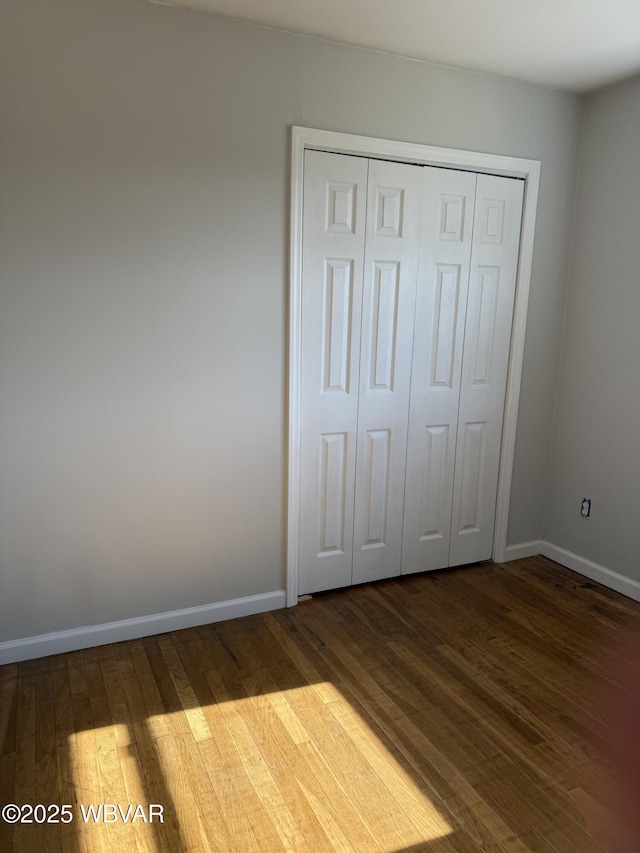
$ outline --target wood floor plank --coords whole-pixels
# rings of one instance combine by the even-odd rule
[[[141,763],[135,741],[127,745],[117,747],[125,794],[121,802],[124,805],[146,804],[151,801],[151,795],[147,793],[144,770]],[[137,822],[132,825],[135,848],[139,853],[156,853],[166,841],[166,835],[158,826]],[[130,840],[126,849],[134,849],[133,845]]]
[[[126,806],[130,804],[145,803],[148,799],[144,782],[144,772],[139,760],[132,721],[118,667],[112,646],[102,647],[101,654],[97,659],[108,705],[108,716],[111,721],[111,731],[108,735],[109,747],[111,755],[106,768],[106,788],[113,792],[111,801]],[[141,853],[155,853],[156,849],[155,839],[156,835],[152,826],[137,821],[130,825],[130,831],[127,837],[126,846]]]
[[[47,807],[51,804],[60,804],[58,780],[58,756],[56,735],[53,678],[50,658],[40,659],[35,678],[35,698],[37,710],[36,721],[36,791],[37,803]],[[43,824],[40,840],[43,850],[47,853],[62,853],[62,838],[59,824]]]
[[[251,732],[261,756],[279,790],[281,797],[295,817],[306,849],[321,851],[333,851],[332,846],[322,824],[309,802],[309,798],[304,794],[300,779],[304,774],[304,761],[294,743],[290,742],[272,703],[272,694],[264,689],[265,683],[263,679],[257,678],[246,679],[247,687],[247,699],[236,705],[240,714]]]
[[[0,755],[0,806],[7,804],[15,803],[14,793],[16,777],[16,756],[15,751],[7,754]],[[15,825],[0,818],[0,850],[4,850],[9,851],[13,849]]]
[[[85,668],[96,744],[102,796],[102,802],[115,805],[128,805],[127,793],[121,765],[116,731],[120,726],[118,720],[113,719],[103,672],[102,662],[105,658],[105,649],[93,649],[85,651]],[[136,849],[136,826],[116,820],[109,827],[109,845]]]
[[[178,746],[181,766],[184,766],[190,784],[192,801],[196,807],[205,835],[212,850],[225,849],[231,849],[231,836],[214,787],[208,775],[202,754],[197,746],[202,740],[197,741],[191,732],[175,738]]]
[[[0,824],[0,849],[20,853],[44,850],[77,853],[215,851],[219,853],[347,853],[612,853],[616,828],[611,813],[610,712],[602,697],[627,695],[629,671],[640,679],[640,662],[620,665],[640,648],[640,605],[538,556],[515,562],[420,575],[316,595],[298,607],[0,668],[0,797],[4,802],[73,804],[74,822],[66,825]],[[165,822],[96,823],[80,821],[79,805],[162,805]]]
[[[217,702],[205,674],[215,672],[215,682],[223,681],[222,677],[215,667],[216,660],[220,662],[220,654],[211,655],[208,646],[198,636],[191,636],[186,642],[178,641],[176,646],[185,669],[190,675],[192,685],[213,736],[209,739],[197,742],[208,778],[214,791],[230,837],[230,849],[240,849],[246,839],[252,840],[254,829],[258,828],[266,848],[276,853],[284,848],[271,817],[266,811],[241,761],[237,746],[226,724],[222,708]],[[228,689],[240,689],[240,683],[233,678],[225,682]]]
[[[436,616],[444,643],[450,648],[473,658],[475,666],[482,668],[495,664],[496,658],[501,658],[494,669],[507,679],[519,673],[524,705],[544,706],[552,718],[552,724],[565,727],[565,734],[570,741],[584,745],[583,704],[582,700],[587,692],[587,681],[581,687],[571,683],[574,678],[574,671],[565,671],[543,659],[523,633],[510,633],[505,625],[491,626],[480,613],[472,636],[466,631],[454,627],[445,620],[444,615],[451,607],[463,614],[459,602],[449,603],[439,588],[432,592],[428,611]],[[595,738],[595,731],[591,731],[591,738]],[[425,614],[421,614],[418,618],[423,619]]]
[[[309,685],[300,684],[295,668],[287,667],[283,663],[276,674],[264,674],[269,697],[279,694],[288,708],[287,715],[293,715],[306,735],[305,739],[291,738],[296,747],[291,749],[297,759],[293,765],[293,769],[303,794],[314,810],[327,836],[335,846],[341,838],[346,839],[347,848],[378,850],[380,846],[363,817],[352,792],[342,784],[327,756],[321,753],[316,740],[303,724],[302,715],[308,710],[310,701],[320,712],[326,707],[317,694],[309,694]],[[290,726],[283,724],[286,731],[290,735]]]
[[[18,664],[12,664],[5,667],[0,667],[0,755],[15,754],[18,693]]]
[[[123,685],[114,652],[113,647],[109,647],[109,654],[101,657],[100,666],[110,712],[111,719],[114,725],[115,736],[118,748],[122,749],[134,743],[130,714]]]
[[[157,746],[160,758],[164,766],[172,768],[170,784],[173,806],[176,816],[181,848],[190,853],[209,853],[212,849],[208,842],[202,822],[202,816],[195,807],[190,779],[186,768],[180,759],[180,752],[177,740],[180,736],[166,735],[157,739]]]
[[[350,684],[354,699],[371,718],[379,723],[381,730],[395,730],[395,742],[399,749],[399,753],[406,756],[411,752],[420,754],[420,765],[427,768],[419,775],[432,794],[434,784],[437,793],[447,795],[456,792],[475,809],[480,818],[498,840],[508,840],[514,849],[518,849],[518,841],[513,831],[481,798],[446,754],[442,753],[393,699],[370,683],[369,675],[355,662],[346,649],[342,648],[339,655],[347,672],[355,673],[371,690],[366,696],[358,686],[357,681]],[[409,760],[408,765],[415,770],[415,765]],[[529,849],[522,845],[519,849],[523,851]]]
[[[176,813],[165,783],[165,772],[158,751],[153,727],[148,718],[148,712],[138,675],[131,656],[129,643],[114,645],[114,653],[127,706],[128,717],[133,743],[127,747],[120,747],[119,753],[127,790],[139,792],[135,800],[131,799],[131,803],[152,803],[164,806],[164,822],[151,824],[157,849],[178,849],[181,840]],[[132,760],[128,762],[123,761],[123,753]],[[145,678],[149,677],[145,668]],[[139,646],[135,649],[139,654]]]
[[[235,744],[241,764],[278,833],[284,849],[292,851],[309,849],[306,845],[298,820],[283,797],[280,789],[256,742],[256,736],[239,710],[237,705],[226,692],[224,686],[215,676],[215,672],[211,671],[207,675],[225,724]]]
[[[164,635],[158,638],[158,644],[174,686],[188,730],[197,742],[209,739],[212,735],[201,707],[188,677],[180,660],[178,653],[170,635]]]
[[[17,705],[15,771],[15,788],[13,798],[7,797],[7,802],[13,802],[20,806],[27,803],[37,803],[36,784],[36,739],[35,735],[36,721],[35,670],[37,662],[28,661],[20,664],[18,671],[18,690]],[[37,848],[37,825],[19,823],[14,826],[13,842],[16,853],[26,853]]]

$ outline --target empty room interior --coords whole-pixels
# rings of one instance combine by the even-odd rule
[[[640,7],[625,0],[560,0],[556,3],[448,0],[307,0],[0,0],[0,851],[238,851],[638,853],[640,772],[640,562],[637,541],[640,452]]]

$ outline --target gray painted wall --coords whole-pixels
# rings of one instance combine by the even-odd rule
[[[640,147],[640,77],[590,97],[587,103],[573,249],[547,507],[543,533],[545,540],[640,582],[640,559],[637,541],[640,492],[640,170],[638,162]],[[592,515],[587,521],[579,516],[582,496],[592,498]]]
[[[510,543],[539,538],[542,522],[583,101],[574,95],[228,22],[209,15],[125,0],[3,0],[0,13],[2,164],[0,203],[0,641],[271,591],[284,586],[286,530],[286,397],[289,126],[293,124],[539,159],[542,171],[509,536]]]

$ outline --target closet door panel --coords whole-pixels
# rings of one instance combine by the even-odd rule
[[[490,559],[492,554],[499,461],[516,279],[524,183],[518,180],[479,174],[477,184],[473,247],[466,319],[454,485],[450,566]]]
[[[368,162],[359,158],[310,151],[305,153],[303,258],[301,391],[301,504],[299,538],[299,589],[301,594],[350,585],[352,572],[353,528],[362,292]]]
[[[407,430],[412,350],[412,341],[422,202],[422,169],[410,165],[371,160],[369,166],[366,243],[365,249],[355,492],[353,584],[400,574]]]
[[[423,173],[423,210],[420,263],[416,304],[409,419],[402,562],[402,574],[446,567],[449,563],[452,500],[466,307],[471,253],[476,174],[433,168],[424,168]]]

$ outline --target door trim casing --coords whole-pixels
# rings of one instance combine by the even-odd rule
[[[300,403],[303,197],[304,151],[310,149],[433,166],[446,167],[524,179],[525,185],[519,256],[501,444],[492,558],[497,563],[505,560],[508,519],[529,292],[540,170],[540,161],[368,137],[303,127],[293,126],[291,144],[289,335],[289,394],[287,552],[287,606],[294,606],[298,600],[298,529],[300,509]]]

